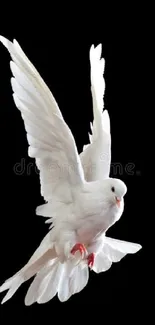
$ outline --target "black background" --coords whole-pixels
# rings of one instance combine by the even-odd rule
[[[116,30],[114,25],[110,33],[109,27],[101,26],[95,33],[88,29],[80,29],[80,22],[74,30],[71,25],[67,30],[62,22],[60,31],[49,23],[49,27],[39,30],[35,26],[30,32],[18,29],[1,30],[1,34],[11,40],[15,37],[26,54],[35,66],[49,87],[57,101],[65,120],[71,129],[75,138],[79,153],[81,152],[83,145],[88,143],[89,124],[92,119],[92,107],[90,87],[90,80],[89,51],[91,44],[96,44],[102,43],[103,48],[102,55],[105,59],[105,76],[106,88],[104,101],[109,113],[111,121],[112,145],[112,163],[121,163],[124,172],[116,175],[110,174],[120,178],[126,183],[128,190],[125,200],[125,208],[122,219],[109,230],[108,235],[115,238],[139,243],[144,247],[136,254],[127,256],[120,262],[112,265],[111,269],[99,275],[91,272],[89,282],[85,289],[65,303],[60,303],[56,297],[44,306],[35,304],[29,307],[24,306],[24,298],[31,280],[23,284],[13,297],[8,302],[1,306],[1,315],[6,318],[16,319],[34,313],[47,313],[56,307],[60,308],[75,306],[78,313],[80,303],[86,307],[90,305],[99,305],[104,306],[108,302],[113,305],[117,297],[120,304],[128,297],[137,298],[143,297],[143,291],[145,279],[144,266],[144,254],[145,248],[143,207],[144,209],[142,170],[142,118],[143,100],[142,96],[143,72],[141,68],[143,60],[143,46],[140,40],[141,33],[139,29],[132,28]],[[1,283],[21,268],[28,260],[48,230],[43,218],[35,215],[35,209],[37,205],[42,204],[43,200],[40,195],[39,178],[35,171],[35,163],[27,155],[27,142],[23,122],[20,115],[13,102],[10,80],[11,74],[9,65],[10,57],[4,46],[0,44],[0,101],[1,117],[0,121],[1,143],[1,218],[0,222],[1,234],[0,238],[1,260],[0,279]],[[17,163],[21,163],[22,159],[24,163],[22,173],[17,174],[14,168]],[[134,165],[132,175],[127,172],[125,166],[130,163]],[[34,163],[30,173],[26,173],[30,163]],[[1,293],[1,299],[5,294]]]

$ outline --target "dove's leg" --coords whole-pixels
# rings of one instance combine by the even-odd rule
[[[90,244],[87,249],[88,253],[87,262],[89,267],[92,268],[94,264],[95,260],[95,255],[102,249],[103,245],[103,238],[101,237],[97,239]]]
[[[80,252],[80,253],[83,259],[83,257],[84,257],[86,253],[86,249],[84,245],[80,243],[76,243],[78,244],[75,244],[71,250],[71,254],[73,254],[73,256],[76,252]]]
[[[95,258],[95,253],[90,253],[87,258],[88,265],[91,269],[93,267]]]

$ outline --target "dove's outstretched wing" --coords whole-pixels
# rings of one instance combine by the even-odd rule
[[[73,136],[70,129],[65,122],[54,98],[52,94],[35,68],[28,59],[16,40],[12,42],[1,36],[0,35],[0,40],[8,50],[12,58],[10,65],[13,76],[11,80],[14,101],[22,116],[27,134],[27,138],[29,145],[29,156],[35,158],[36,164],[40,172],[41,193],[45,200],[49,201],[54,198],[58,198],[64,202],[69,202],[71,199],[71,188],[75,185],[82,184],[84,177],[83,169],[81,163]]]
[[[104,100],[103,100],[105,89],[105,83],[103,75],[105,66],[105,62],[103,58],[101,58],[101,52],[102,48],[100,43],[95,49],[93,44],[90,50],[90,58],[91,80],[91,90],[93,106],[93,112],[94,118],[93,123],[91,126],[92,135],[89,134],[90,144],[84,146],[83,151],[80,156],[84,170],[86,181],[92,181],[104,179],[109,177],[111,160],[111,142],[110,125],[110,121],[109,116],[107,110],[103,110],[104,108]]]

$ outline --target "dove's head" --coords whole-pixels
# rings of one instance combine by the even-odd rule
[[[124,182],[119,179],[114,178],[110,178],[106,180],[105,179],[106,185],[106,194],[111,203],[116,204],[117,204],[118,207],[120,207],[121,203],[123,200],[125,193],[126,195],[127,189],[127,188]]]

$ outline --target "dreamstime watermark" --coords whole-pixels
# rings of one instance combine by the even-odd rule
[[[47,162],[45,167],[44,165],[44,171],[45,177],[49,175],[49,171],[52,180],[57,179],[61,179],[66,176],[66,172],[70,174],[77,171],[77,167],[71,166],[71,165],[52,163],[50,161],[48,165]],[[136,170],[136,166],[134,163],[130,162],[123,164],[119,162],[114,162],[116,163],[111,163],[110,169],[110,173],[114,176],[121,176],[125,174],[129,176],[138,175],[140,175],[140,171]],[[22,158],[20,162],[18,162],[13,166],[13,170],[16,175],[25,175],[29,176],[35,173],[39,175],[41,167],[37,168],[36,164],[37,163],[33,162],[26,163],[26,159]],[[86,173],[89,172],[87,173],[95,172],[95,168],[99,167],[98,166],[94,164],[84,165],[84,169]]]

